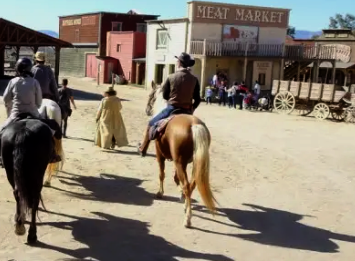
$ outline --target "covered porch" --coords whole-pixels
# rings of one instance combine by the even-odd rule
[[[59,76],[60,50],[65,47],[69,48],[73,46],[69,43],[61,40],[36,31],[28,28],[7,20],[0,18],[0,78],[4,78],[5,74],[5,60],[7,61],[8,69],[7,70],[11,69],[12,61],[16,61],[20,56],[21,51],[21,47],[25,47],[32,50],[32,55],[37,52],[40,47],[53,47],[54,59],[54,74],[57,81]]]
[[[138,58],[132,59],[133,63],[133,69],[131,83],[134,84],[141,85],[145,85],[145,71],[146,59],[145,57],[143,58]]]

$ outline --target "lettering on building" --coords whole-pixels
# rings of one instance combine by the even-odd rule
[[[91,25],[95,25],[96,23],[96,16],[84,16],[80,19],[82,20],[81,23],[84,26]]]
[[[250,23],[255,24],[262,24],[265,26],[270,25],[277,26],[286,28],[288,24],[288,10],[267,9],[247,8],[243,8],[228,6],[208,6],[195,4],[194,8],[194,15],[193,20],[198,21],[221,23],[239,24],[246,24]]]
[[[81,18],[77,18],[79,19],[67,19],[62,21],[62,26],[70,26],[77,25],[81,25]]]

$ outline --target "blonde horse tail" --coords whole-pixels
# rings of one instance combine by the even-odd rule
[[[214,196],[210,187],[209,177],[210,167],[210,157],[209,153],[210,139],[210,134],[207,128],[204,124],[196,124],[191,127],[192,131],[193,141],[194,146],[193,155],[193,161],[192,176],[196,183],[197,188],[206,207],[214,214],[216,211],[216,200]]]

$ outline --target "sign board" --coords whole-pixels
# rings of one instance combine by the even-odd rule
[[[321,45],[320,53],[320,57],[322,57],[322,52],[324,52],[324,56],[325,56],[329,55],[329,51],[333,53],[334,51],[334,57],[333,58],[342,62],[346,63],[350,62],[351,56],[350,57],[351,51],[351,47],[347,45],[339,44],[329,44],[325,45]]]
[[[254,61],[253,68],[253,81],[254,83],[257,79],[261,87],[261,90],[267,90],[271,89],[272,67],[272,62],[262,61]]]
[[[219,4],[199,2],[192,2],[192,14],[191,21],[197,23],[212,23],[246,25],[250,26],[265,27],[270,27],[287,28],[289,20],[289,11],[291,10],[286,9],[268,8],[264,7],[246,6],[224,4]]]
[[[62,26],[70,26],[77,25],[81,25],[81,18],[76,18],[78,19],[67,19],[62,21]]]
[[[223,33],[222,38],[224,42],[230,42],[245,43],[256,44],[258,41],[258,27],[245,26],[229,25],[224,25],[223,28]]]

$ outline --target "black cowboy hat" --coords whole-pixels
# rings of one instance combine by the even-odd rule
[[[182,63],[184,67],[190,67],[194,66],[195,62],[195,61],[188,53],[182,52],[179,56],[175,56],[175,58],[176,58]]]

